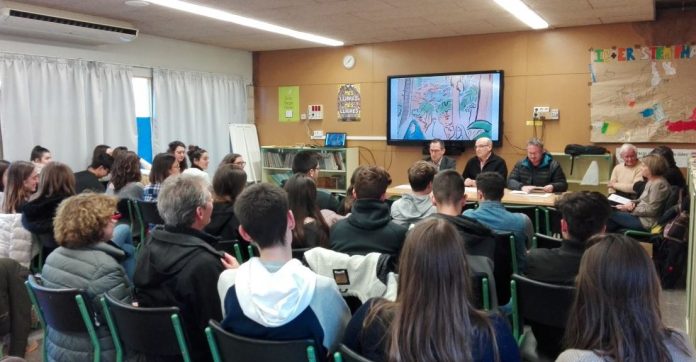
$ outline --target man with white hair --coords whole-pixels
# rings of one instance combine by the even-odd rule
[[[637,150],[634,145],[626,143],[621,146],[619,150],[619,154],[623,162],[615,166],[612,172],[608,183],[609,193],[615,193],[618,195],[633,199],[636,195],[633,189],[633,185],[637,182],[642,180],[642,164],[639,160],[637,154]]]
[[[481,137],[475,141],[475,156],[470,159],[467,163],[462,174],[465,181],[465,186],[470,187],[476,187],[476,179],[479,174],[483,172],[495,172],[501,175],[503,179],[507,179],[507,166],[505,160],[492,152],[493,147],[493,143],[491,139],[486,137]]]

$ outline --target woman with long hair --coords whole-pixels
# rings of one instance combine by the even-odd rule
[[[693,361],[695,356],[693,348],[685,334],[665,326],[661,318],[660,305],[660,283],[651,259],[637,241],[621,234],[606,234],[593,237],[589,242],[590,247],[584,252],[576,281],[577,291],[575,300],[571,308],[565,334],[565,346],[570,349],[565,351],[556,359],[561,362],[580,361],[587,362],[614,361],[618,362],[637,361],[673,362],[684,361]]]
[[[607,232],[614,232],[622,229],[630,229],[648,231],[655,225],[664,211],[665,202],[670,193],[670,185],[663,176],[668,168],[667,163],[663,157],[656,154],[649,154],[642,159],[643,169],[642,173],[647,180],[644,190],[640,195],[637,201],[633,201],[626,204],[616,206],[617,211],[613,211],[607,223]]]
[[[238,231],[239,223],[234,213],[234,204],[238,195],[243,191],[247,181],[247,176],[244,170],[235,167],[231,163],[218,168],[213,179],[213,209],[210,223],[206,226],[204,231],[212,235],[218,236],[223,240],[235,240],[243,241]]]
[[[7,176],[5,187],[4,198],[2,208],[2,213],[18,213],[22,212],[22,207],[28,202],[30,197],[36,190],[39,180],[39,174],[37,168],[33,163],[24,161],[17,161],[12,163],[6,172]]]
[[[228,153],[222,160],[219,165],[219,167],[220,167],[227,164],[231,164],[238,168],[244,169],[246,162],[243,157],[243,156],[237,153]]]
[[[53,221],[56,210],[62,201],[71,196],[75,195],[75,178],[71,169],[65,164],[58,162],[51,162],[44,167],[40,175],[40,179],[37,192],[33,195],[28,203],[23,206],[22,224],[26,229],[33,233],[38,235],[43,245],[45,258],[57,246],[53,232]]]
[[[318,207],[316,200],[317,190],[315,182],[313,178],[305,174],[297,173],[290,177],[285,184],[284,187],[288,195],[289,206],[293,213],[295,220],[295,227],[292,231],[293,236],[292,245],[293,248],[307,248],[319,246],[326,248],[330,248],[329,241],[329,227]]]
[[[187,153],[190,161],[191,161],[191,168],[185,170],[181,173],[191,174],[203,177],[206,181],[210,182],[209,176],[206,170],[208,169],[209,161],[209,157],[207,151],[195,145],[190,145]]]
[[[186,159],[186,146],[182,141],[176,140],[169,143],[167,153],[172,154],[176,158],[179,163],[180,167],[180,172],[182,172],[188,168],[188,165]]]
[[[155,156],[149,176],[150,183],[144,188],[144,201],[149,202],[156,202],[161,185],[164,180],[170,176],[177,176],[180,172],[180,165],[174,156],[168,153],[160,153]]]
[[[142,180],[139,158],[135,152],[130,151],[126,151],[118,155],[114,160],[113,167],[111,171],[111,183],[113,186],[113,194],[117,196],[121,199],[128,198],[126,199],[143,200],[143,191],[144,187],[141,182]],[[107,194],[112,193],[107,190]]]
[[[8,161],[4,160],[0,160],[0,193],[3,193],[4,191],[6,180],[6,172],[9,167],[11,163]]]
[[[457,229],[446,220],[430,218],[416,224],[407,236],[401,253],[399,265],[398,294],[394,302],[381,299],[373,299],[365,303],[354,315],[346,329],[344,343],[350,348],[373,361],[520,361],[518,347],[505,320],[499,316],[474,309],[471,300],[471,278],[465,250],[465,243]]]

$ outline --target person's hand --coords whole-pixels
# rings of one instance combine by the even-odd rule
[[[528,185],[526,186],[522,186],[521,191],[523,191],[529,193],[535,186]]]
[[[235,269],[239,267],[240,266],[236,259],[229,254],[225,252],[223,255],[223,258],[220,259],[225,269]]]
[[[465,186],[468,187],[476,187],[476,181],[472,179],[468,178],[466,178],[465,181]]]
[[[609,183],[607,184],[609,188],[613,188],[615,183],[615,182],[611,180],[607,182]]]
[[[553,193],[554,188],[553,185],[549,185],[551,184],[544,186],[543,188],[544,192],[549,193]]]

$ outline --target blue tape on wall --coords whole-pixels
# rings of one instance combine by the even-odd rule
[[[137,117],[136,120],[137,125],[138,147],[138,155],[142,158],[151,163],[152,163],[152,148],[151,125],[151,117]]]

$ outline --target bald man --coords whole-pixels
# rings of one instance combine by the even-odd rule
[[[483,172],[495,172],[499,174],[505,179],[507,179],[507,168],[505,160],[492,153],[493,144],[490,138],[482,137],[475,142],[475,151],[476,155],[469,160],[466,165],[462,174],[462,176],[465,180],[465,186],[470,187],[476,187],[476,177]]]

